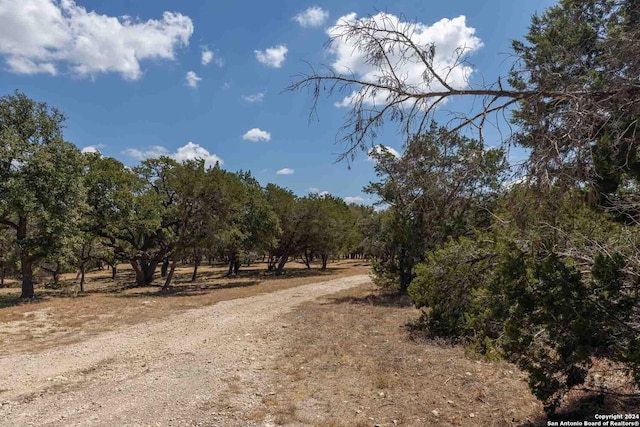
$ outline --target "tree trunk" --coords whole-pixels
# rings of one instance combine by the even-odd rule
[[[80,292],[84,292],[85,274],[85,267],[84,262],[80,267]]]
[[[321,270],[324,271],[327,269],[328,255],[329,254],[322,254],[322,265]]]
[[[21,255],[21,261],[22,283],[22,291],[21,298],[34,298],[33,273],[32,258],[28,255],[23,252]]]
[[[176,268],[177,260],[175,259],[173,260],[172,260],[168,274],[167,274],[165,282],[162,288],[163,292],[167,291],[170,287],[171,282]]]
[[[115,263],[111,266],[112,270],[111,279],[114,280],[116,280],[117,276],[117,265]]]
[[[6,273],[5,267],[1,267],[3,268],[0,268],[0,287],[2,287],[4,286],[4,282]]]
[[[411,269],[407,267],[406,256],[406,251],[402,249],[400,256],[399,262],[400,284],[399,289],[399,293],[406,294],[410,283],[412,278],[411,275]]]
[[[194,262],[194,266],[191,278],[191,282],[195,282],[196,281],[197,273],[199,265],[200,264],[196,262],[195,264]]]
[[[407,294],[408,287],[411,281],[411,274],[403,270],[401,270],[399,293],[403,294]]]
[[[22,278],[22,291],[21,298],[34,298],[33,273],[33,259],[24,248],[20,250],[20,255]],[[20,217],[18,222],[17,239],[17,243],[19,244],[27,238],[27,221],[25,217]]]
[[[136,285],[139,286],[144,286],[145,282],[144,274],[140,266],[136,260],[131,260],[130,263],[135,273]]]
[[[280,259],[277,267],[275,273],[278,276],[282,275],[284,267],[288,260],[288,255],[284,254]]]
[[[303,261],[307,268],[308,269],[310,269],[310,263],[312,259],[311,253],[310,255],[308,252],[309,251],[305,251],[303,258]]]
[[[192,273],[191,282],[195,282],[197,274],[197,271],[201,261],[201,256],[198,250],[194,248],[194,268]]]
[[[136,286],[147,286],[151,285],[154,279],[156,269],[159,262],[163,259],[166,252],[162,253],[162,252],[150,259],[135,259],[130,261],[136,275]]]
[[[59,282],[60,271],[60,267],[58,263],[55,269],[51,271],[53,280],[53,284],[56,288]]]
[[[266,271],[270,272],[274,270],[277,261],[274,255],[269,255],[267,262],[268,266],[267,264],[268,270]]]
[[[229,255],[228,259],[229,267],[228,271],[227,276],[230,276],[235,273],[236,275],[239,268],[238,266],[236,269],[236,262],[238,262],[238,257],[236,253]]]
[[[167,276],[167,272],[170,264],[168,258],[165,258],[163,261],[161,268],[161,277],[165,278]]]
[[[147,264],[145,270],[144,268],[145,277],[145,281],[147,285],[148,285],[152,284],[155,275],[155,271],[159,262],[161,258],[154,258]]]
[[[236,258],[233,263],[233,269],[234,273],[236,276],[238,275],[241,264],[241,262],[240,260]]]

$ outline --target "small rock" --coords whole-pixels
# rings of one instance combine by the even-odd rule
[[[396,419],[392,420],[392,422],[395,426],[396,425],[398,424],[398,420],[394,420]]]
[[[448,400],[447,403],[451,405],[454,405],[454,402],[450,400]]]
[[[465,372],[465,375],[470,376],[472,376],[472,373],[470,372]]]
[[[385,397],[385,393],[384,392],[380,392],[379,391],[378,396],[383,397]]]
[[[474,413],[470,413],[469,416],[470,418],[474,418],[475,416],[475,414]]]
[[[358,409],[356,409],[355,412],[356,414],[360,414],[362,411]]]
[[[431,412],[435,417],[439,417],[440,414],[439,411],[435,410],[432,410]]]

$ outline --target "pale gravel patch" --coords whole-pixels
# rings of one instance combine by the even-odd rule
[[[264,396],[276,392],[269,389],[269,369],[279,354],[278,345],[286,334],[286,323],[280,318],[302,303],[366,283],[371,279],[366,275],[357,275],[245,298],[221,302],[209,307],[190,310],[159,321],[155,320],[88,338],[84,341],[31,353],[10,354],[0,357],[0,425],[101,426],[123,425],[134,426],[159,425],[210,425],[241,426],[250,425],[250,414],[261,407]],[[255,421],[253,425],[271,425],[268,419],[264,422]]]

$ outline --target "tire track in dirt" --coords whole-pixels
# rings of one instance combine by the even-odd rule
[[[34,353],[9,354],[0,358],[0,425],[95,425],[247,425],[247,421],[262,402],[262,396],[275,392],[266,389],[268,369],[272,360],[278,356],[276,343],[286,335],[286,326],[281,317],[299,304],[368,282],[368,275],[357,275],[245,298],[221,302],[212,306],[187,311],[160,321],[153,321],[106,333],[79,343],[57,347]],[[255,425],[261,425],[258,412]]]

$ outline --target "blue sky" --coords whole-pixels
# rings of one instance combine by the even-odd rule
[[[282,92],[298,72],[309,71],[305,61],[319,65],[360,67],[347,45],[326,50],[327,30],[341,18],[353,13],[359,18],[383,12],[421,23],[426,38],[430,34],[444,45],[451,42],[473,42],[476,47],[469,58],[474,67],[472,78],[491,81],[509,69],[510,40],[521,38],[527,31],[531,14],[556,2],[549,0],[496,0],[484,2],[465,0],[323,1],[311,2],[287,1],[67,0],[0,0],[0,97],[18,89],[33,98],[57,107],[68,116],[65,138],[84,149],[96,148],[102,153],[134,166],[144,157],[167,153],[179,159],[197,156],[222,160],[225,170],[250,170],[262,184],[273,182],[303,195],[310,191],[326,191],[350,201],[368,201],[361,188],[375,178],[372,162],[362,152],[348,169],[346,162],[335,163],[336,155],[345,148],[334,143],[347,109],[336,107],[346,95],[322,99],[318,107],[318,120],[308,121],[312,95],[306,92]],[[380,143],[402,151],[402,139],[391,129],[381,137]]]

